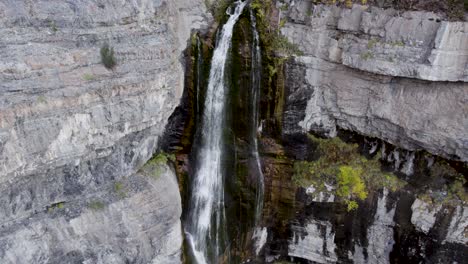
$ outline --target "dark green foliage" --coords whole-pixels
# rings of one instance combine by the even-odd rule
[[[107,69],[113,69],[116,65],[116,59],[114,55],[114,49],[111,47],[110,47],[108,43],[105,43],[101,48],[100,52],[101,56],[101,61],[103,64]]]

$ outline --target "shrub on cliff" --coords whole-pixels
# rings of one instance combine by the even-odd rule
[[[385,172],[381,170],[380,155],[377,154],[374,158],[368,159],[363,156],[359,153],[358,145],[346,143],[337,137],[329,139],[323,139],[310,135],[310,139],[317,145],[320,156],[319,160],[311,161],[298,161],[294,163],[294,172],[293,179],[296,184],[305,188],[312,186],[316,192],[330,192],[327,186],[333,186],[334,193],[342,202],[346,204],[349,211],[356,209],[358,205],[356,200],[363,200],[367,198],[368,193],[384,188],[395,191],[403,187],[406,183],[392,173]]]
[[[111,47],[110,47],[108,43],[105,43],[101,48],[100,52],[101,56],[101,61],[106,68],[109,69],[113,69],[116,65],[117,64],[116,61],[114,54],[114,49]]]

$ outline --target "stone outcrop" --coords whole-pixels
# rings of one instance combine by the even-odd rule
[[[419,230],[427,234],[434,225],[436,220],[436,215],[441,208],[441,205],[431,205],[419,199],[416,199],[411,207],[412,211],[411,219],[411,223]]]
[[[146,262],[155,257],[154,263],[177,262],[176,248],[181,246],[180,199],[172,173],[154,182],[133,174],[155,153],[169,116],[177,105],[182,94],[184,75],[181,53],[187,45],[191,30],[204,27],[210,19],[202,0],[93,1],[64,1],[42,0],[38,1],[0,1],[0,158],[0,263],[51,263],[78,262],[91,259],[100,263]],[[114,49],[117,66],[110,71],[101,64],[100,49],[106,42]],[[103,209],[97,212],[88,209],[95,198],[102,203]],[[121,183],[127,191],[123,195],[115,194]]]
[[[335,252],[334,234],[332,230],[332,226],[329,222],[312,220],[304,226],[306,227],[296,226],[292,225],[293,235],[291,242],[290,240],[288,255],[294,257],[298,257],[319,263],[334,263],[338,261]]]
[[[4,264],[23,263],[127,263],[131,262],[146,263],[180,263],[181,259],[182,233],[180,217],[182,209],[177,181],[173,170],[166,166],[161,166],[158,179],[137,174],[116,183],[110,182],[92,194],[72,200],[67,200],[31,214],[26,218],[20,217],[2,223],[0,231],[0,258]]]
[[[382,9],[357,5],[350,9],[324,5],[314,5],[309,1],[297,1],[283,14],[289,20],[280,31],[304,53],[286,64],[286,100],[283,129],[285,133],[315,130],[334,136],[338,127],[385,140],[395,145],[411,150],[423,149],[446,158],[468,161],[468,124],[466,103],[468,99],[468,22],[444,22],[436,14],[425,12],[398,12],[392,9]]]

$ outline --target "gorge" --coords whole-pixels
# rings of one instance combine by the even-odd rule
[[[162,0],[120,1],[98,0],[66,1],[44,0],[36,1],[0,1],[0,165],[0,263],[444,263],[464,263],[468,257],[468,14],[463,8],[464,1],[353,1],[263,0],[241,1]],[[108,45],[115,54],[116,65],[109,68],[102,64],[102,48]]]

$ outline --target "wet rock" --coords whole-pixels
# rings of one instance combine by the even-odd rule
[[[457,206],[449,226],[447,235],[445,241],[449,242],[462,244],[466,246],[468,243],[468,208],[465,206]]]

